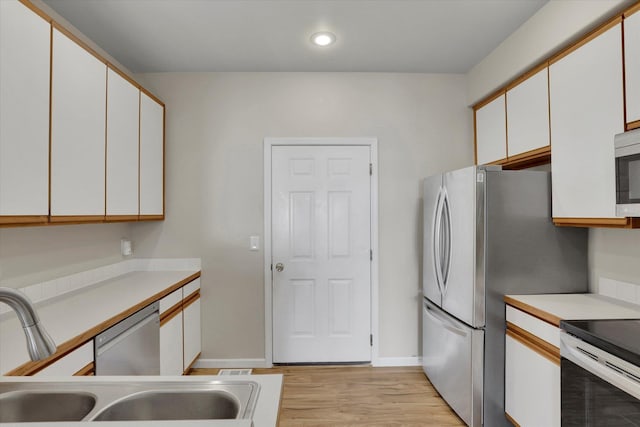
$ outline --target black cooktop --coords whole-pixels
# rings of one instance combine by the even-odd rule
[[[609,353],[635,365],[640,367],[640,319],[612,319],[610,320],[579,320],[561,321],[560,327],[569,333]]]

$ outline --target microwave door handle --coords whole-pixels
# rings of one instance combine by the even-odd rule
[[[463,337],[467,337],[467,332],[453,324],[449,321],[436,312],[425,303],[424,305],[425,309],[425,313],[430,317],[436,322],[446,329],[454,333]]]
[[[433,260],[437,286],[442,295],[444,292],[442,280],[441,257],[441,235],[442,231],[441,226],[442,204],[442,197],[443,193],[441,187],[438,192],[433,225],[433,237],[432,246]]]

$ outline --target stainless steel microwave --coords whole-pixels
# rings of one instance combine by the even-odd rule
[[[616,197],[616,215],[628,217],[640,217],[640,129],[634,130],[616,135],[614,140],[615,148]]]

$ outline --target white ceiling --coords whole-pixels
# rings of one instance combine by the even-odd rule
[[[549,0],[43,0],[48,5],[133,72],[202,71],[342,71],[387,72],[465,73],[489,53]],[[309,38],[311,33],[327,29],[337,34],[337,42],[330,48],[319,48],[311,45]]]

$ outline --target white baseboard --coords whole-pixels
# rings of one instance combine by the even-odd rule
[[[392,367],[415,366],[422,366],[422,362],[421,357],[379,357],[372,361],[372,366],[377,367]]]
[[[263,368],[268,367],[264,358],[260,359],[204,359],[200,358],[194,363],[193,368]]]

